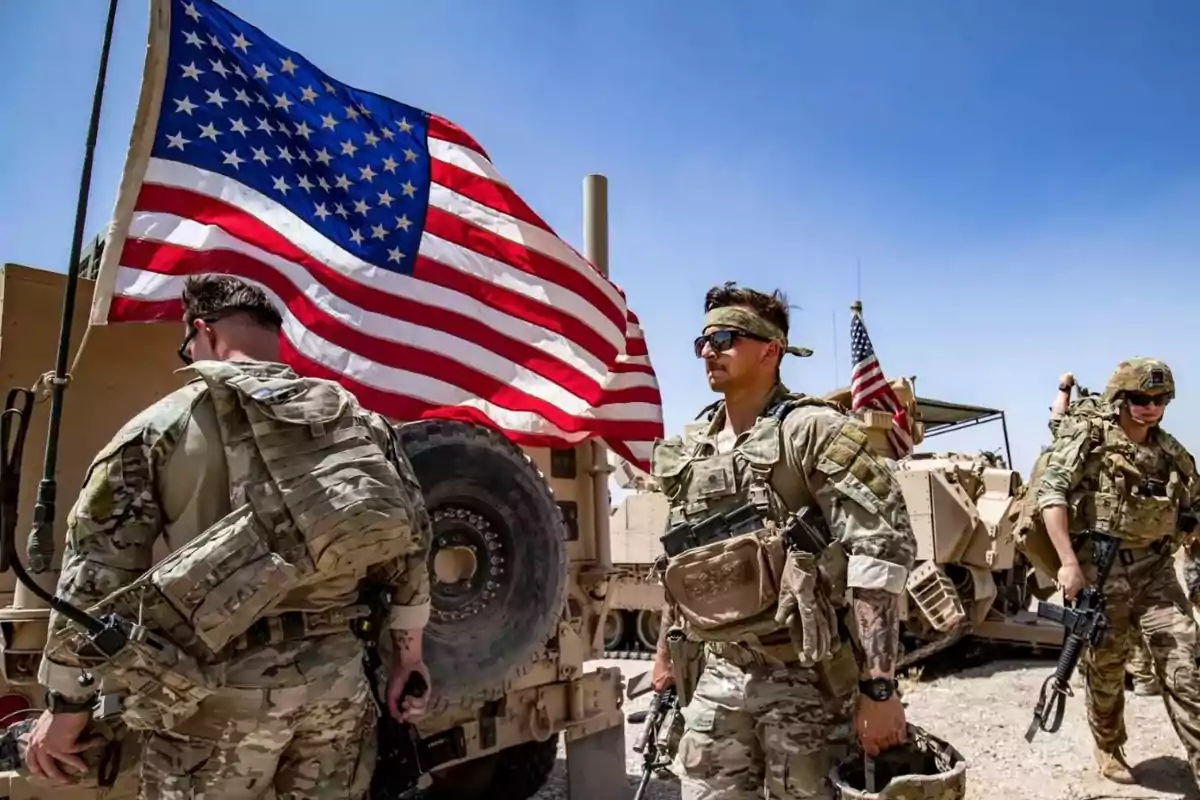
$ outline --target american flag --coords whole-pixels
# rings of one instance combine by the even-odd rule
[[[889,442],[898,459],[912,452],[913,446],[907,413],[882,371],[859,311],[854,310],[851,317],[851,356],[852,362],[851,395],[852,410],[873,409],[891,413],[894,425],[888,434]]]
[[[396,420],[447,416],[490,425],[521,445],[563,447],[597,436],[618,455],[646,470],[653,441],[663,433],[661,398],[641,330],[621,291],[552,230],[502,178],[479,143],[446,118],[343,84],[222,7],[205,0],[153,0],[142,96],[93,303],[92,324],[180,320],[179,296],[186,275],[230,273],[261,285],[284,312],[283,359],[301,373],[337,380],[356,394],[364,405]]]

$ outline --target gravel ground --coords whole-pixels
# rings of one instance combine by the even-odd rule
[[[1023,740],[1042,681],[1054,670],[1052,661],[1009,659],[979,665],[980,654],[956,649],[945,654],[941,662],[926,669],[924,678],[904,680],[904,697],[910,720],[953,743],[968,760],[968,799],[1059,800],[1100,800],[1104,798],[1137,798],[1141,800],[1200,798],[1183,759],[1184,753],[1168,720],[1161,698],[1146,698],[1127,693],[1126,720],[1131,740],[1125,749],[1140,785],[1123,786],[1103,780],[1095,771],[1081,693],[1068,701],[1063,727],[1055,734],[1040,733],[1031,745]],[[535,797],[539,800],[565,800],[565,763],[561,745],[559,762],[548,784]],[[631,795],[640,773],[640,758],[631,750],[640,726],[626,725],[626,763]],[[654,779],[645,795],[650,800],[679,800],[678,784]],[[649,662],[605,660],[594,664],[620,667],[627,680],[649,668]],[[626,712],[645,708],[648,696],[626,704]],[[609,800],[596,796],[570,800]]]

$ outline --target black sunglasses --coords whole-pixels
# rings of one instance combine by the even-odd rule
[[[766,337],[738,330],[723,329],[699,336],[694,341],[694,353],[697,358],[701,358],[704,345],[708,344],[714,352],[721,353],[731,348],[736,340],[740,338],[763,342],[771,341]]]
[[[1161,394],[1153,395],[1142,393],[1130,392],[1126,392],[1125,397],[1131,405],[1142,407],[1153,404],[1164,407],[1170,402],[1170,396],[1166,394]]]
[[[187,332],[177,352],[180,359],[186,365],[192,364],[193,360],[187,352],[188,346],[198,333],[194,320],[189,326]],[[221,315],[213,315],[208,317],[201,317],[196,319],[203,321],[210,326],[221,319]]]

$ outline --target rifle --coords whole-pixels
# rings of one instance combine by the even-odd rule
[[[678,695],[674,686],[670,687],[659,693],[655,693],[642,731],[634,745],[634,751],[643,755],[643,766],[640,782],[632,800],[642,800],[651,778],[656,771],[666,768],[670,763],[670,757],[664,753],[665,748],[661,740],[663,733],[670,734],[679,713]]]
[[[369,585],[362,590],[363,598],[370,611],[368,616],[356,621],[352,627],[355,633],[364,643],[364,664],[371,693],[376,706],[378,749],[376,765],[366,800],[406,800],[417,797],[422,788],[422,780],[430,771],[443,763],[464,757],[467,751],[464,730],[459,726],[423,740],[414,723],[401,723],[393,717],[379,691],[377,680],[381,661],[378,649],[378,637],[386,628],[385,621],[391,606],[391,591],[387,586]],[[413,672],[406,681],[401,699],[408,696],[422,697],[429,688],[422,674]]]
[[[1103,589],[1120,549],[1120,540],[1101,531],[1091,530],[1084,533],[1093,549],[1093,560],[1098,572],[1096,583],[1081,590],[1073,601],[1064,607],[1039,602],[1037,616],[1057,622],[1064,627],[1064,640],[1055,672],[1043,683],[1030,725],[1025,735],[1026,742],[1032,742],[1039,729],[1049,733],[1056,733],[1061,726],[1065,710],[1065,698],[1073,695],[1069,682],[1082,655],[1084,646],[1096,646],[1102,641],[1111,624],[1105,613],[1106,600]]]

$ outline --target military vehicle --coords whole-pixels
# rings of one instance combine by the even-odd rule
[[[894,462],[918,541],[917,561],[903,598],[905,652],[900,666],[910,666],[968,636],[1056,649],[1062,644],[1062,627],[1037,617],[1029,608],[1034,595],[1044,600],[1053,589],[1016,548],[1006,516],[1022,478],[1009,465],[1007,425],[1001,410],[916,397],[911,380],[900,377],[890,383],[907,410],[914,445],[961,429],[999,421],[1005,439],[1005,458],[995,453],[919,452]],[[613,509],[610,530],[615,573],[603,602],[604,626],[596,633],[596,644],[611,658],[651,659],[657,636],[663,594],[653,569],[668,514],[666,501],[651,477],[624,463],[616,472],[619,484],[631,492]],[[894,460],[887,438],[892,421],[888,413],[866,409],[855,414],[866,424],[873,449]],[[847,387],[824,396],[848,407],[851,396]]]
[[[566,745],[568,783],[574,797],[621,796],[626,792],[622,679],[617,668],[586,669],[584,661],[601,656],[592,646],[607,578],[608,467],[603,449],[586,442],[571,449],[518,448],[491,430],[459,422],[426,420],[399,425],[402,442],[425,489],[435,531],[429,561],[433,582],[433,614],[425,639],[434,688],[430,712],[417,726],[424,737],[459,729],[465,748],[458,758],[438,766],[424,797],[522,800],[538,792],[555,765],[560,741]],[[53,571],[36,576],[52,592],[57,580],[67,513],[92,457],[128,418],[181,384],[176,353],[181,333],[178,323],[86,327],[93,281],[79,280],[71,350],[75,353],[86,331],[87,342],[65,393],[57,474],[59,490]],[[0,274],[0,379],[6,387],[32,387],[53,366],[66,278],[61,274],[8,263]],[[46,631],[48,608],[9,573],[0,575],[0,718],[6,727],[45,706],[36,678]],[[48,401],[35,404],[21,468],[19,539],[30,526],[45,443]],[[0,775],[0,798],[74,800],[135,797],[137,784],[129,773],[101,796],[93,789],[53,789],[10,773]]]

